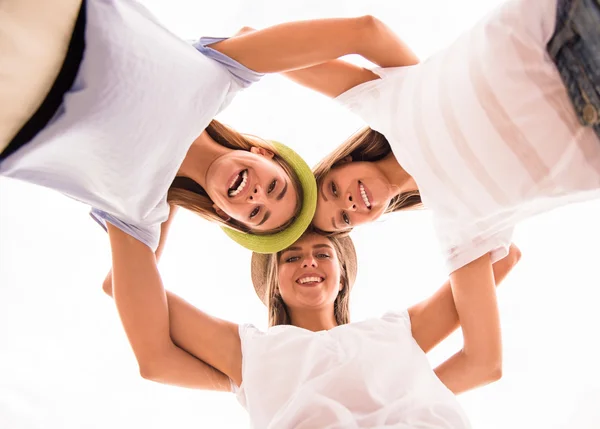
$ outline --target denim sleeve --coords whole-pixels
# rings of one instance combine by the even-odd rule
[[[251,70],[240,63],[224,54],[209,47],[208,45],[213,44],[228,38],[201,37],[198,41],[193,42],[193,46],[204,55],[216,61],[225,67],[230,73],[241,88],[246,88],[258,81],[265,75]]]

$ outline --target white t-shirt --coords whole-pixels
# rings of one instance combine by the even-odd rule
[[[50,188],[92,206],[92,216],[103,225],[108,221],[154,249],[158,245],[161,224],[168,216],[167,192],[191,144],[240,89],[262,76],[209,49],[192,45],[180,39],[159,24],[145,8],[135,1],[127,0],[118,1],[88,0],[86,11],[85,48],[84,57],[73,86],[65,95],[63,103],[50,123],[31,141],[0,164],[0,174]],[[230,73],[231,63],[237,64],[236,74]]]
[[[356,429],[360,428],[429,429],[465,429],[470,425],[454,394],[445,387],[432,370],[424,353],[412,337],[410,319],[407,311],[386,314],[381,318],[338,326],[328,331],[315,332],[289,325],[272,327],[263,333],[252,325],[241,325],[239,331],[242,347],[242,386],[233,388],[239,401],[248,412],[253,427],[264,429]]]
[[[509,0],[492,12],[448,47],[416,66],[374,70],[382,78],[354,87],[337,99],[387,138],[398,161],[417,183],[425,206],[433,211],[435,226],[450,273],[488,252],[496,262],[507,254],[514,225],[525,218],[566,204],[600,196],[600,142],[591,129],[580,125],[557,70],[544,48],[554,30],[557,0]]]

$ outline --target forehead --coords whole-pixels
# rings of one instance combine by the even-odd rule
[[[321,246],[325,245],[334,248],[331,242],[328,238],[316,233],[310,233],[305,235],[298,240],[292,245],[286,249],[283,250],[283,252],[301,249],[304,250],[309,250],[316,246]]]

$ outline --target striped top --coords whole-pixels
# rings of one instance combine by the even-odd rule
[[[450,273],[489,252],[495,262],[507,254],[514,225],[523,219],[565,204],[598,197],[600,193],[600,143],[591,129],[580,126],[556,67],[546,54],[545,47],[554,31],[556,0],[512,0],[506,2],[486,16],[448,47],[416,66],[373,70],[382,78],[355,87],[338,97],[339,101],[364,119],[371,127],[386,136],[399,163],[415,180],[420,190],[424,205],[433,211],[435,226]]]

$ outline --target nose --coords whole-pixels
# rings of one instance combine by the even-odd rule
[[[256,185],[254,189],[250,192],[247,198],[247,201],[257,203],[261,203],[265,201],[265,194],[261,186],[260,185]]]
[[[348,193],[344,201],[343,202],[344,208],[348,211],[356,211],[357,209],[356,202],[355,204],[354,199],[351,193]]]
[[[311,255],[312,256],[308,256],[303,259],[302,266],[304,268],[310,268],[308,267],[316,268],[317,266],[317,262],[315,258]]]

